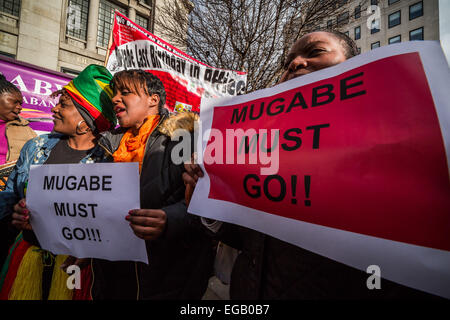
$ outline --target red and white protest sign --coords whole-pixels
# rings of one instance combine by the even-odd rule
[[[234,96],[245,91],[247,74],[243,72],[225,70],[211,67],[195,59],[146,30],[116,11],[113,28],[113,38],[107,63],[108,70],[113,74],[119,71],[130,69],[140,69],[148,71],[160,78],[164,85],[166,92],[166,107],[172,111],[199,111],[202,97],[209,98],[228,96]]]
[[[231,99],[209,100],[201,105],[202,138],[198,141],[205,178],[198,181],[188,212],[206,217],[241,225],[257,230],[365,271],[369,265],[380,265],[382,277],[415,288],[450,298],[450,190],[448,153],[450,149],[450,72],[438,42],[411,42],[381,48],[349,60],[339,65],[298,78],[274,87]]]

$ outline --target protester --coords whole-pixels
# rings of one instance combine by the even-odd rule
[[[369,290],[366,285],[368,274],[364,272],[311,252],[256,231],[240,226],[202,218],[203,223],[217,239],[241,251],[236,260],[231,274],[230,295],[231,299],[340,299],[351,298],[358,299],[365,298],[426,297],[425,293],[405,287],[383,279],[382,284],[382,290]],[[357,51],[356,45],[350,38],[343,34],[335,31],[322,31],[307,34],[294,43],[286,59],[285,70],[281,77],[281,83],[306,74],[336,65],[356,55]],[[185,164],[186,171],[183,175],[184,182],[187,184],[186,201],[189,202],[194,187],[199,177],[203,177],[203,172],[197,164]]]
[[[100,132],[111,128],[116,121],[111,102],[112,91],[109,87],[109,83],[112,77],[108,70],[102,66],[90,65],[61,90],[52,95],[60,95],[58,104],[52,109],[55,133],[42,135],[26,143],[21,152],[15,168],[11,174],[7,183],[6,190],[0,193],[0,215],[12,215],[12,224],[22,231],[16,239],[0,275],[0,299],[22,300],[79,299],[89,298],[89,287],[90,273],[89,268],[85,268],[81,275],[82,289],[73,291],[68,289],[66,284],[68,275],[60,268],[67,258],[66,265],[76,261],[72,256],[56,255],[41,249],[29,223],[32,218],[26,206],[26,191],[30,165],[35,164],[57,164],[102,162],[105,157],[105,152],[97,143]]]
[[[19,89],[10,82],[0,73],[0,172],[9,173],[19,157],[20,151],[25,143],[37,135],[29,126],[29,122],[19,115],[22,109],[23,98]],[[10,217],[2,217],[0,214],[0,265],[3,265],[8,253],[8,249],[17,235],[17,231],[10,227]],[[7,175],[0,174],[0,192],[5,186],[4,181],[6,181]]]
[[[19,89],[10,82],[0,73],[0,165],[17,160],[24,144],[29,140],[36,137],[36,133],[29,127],[29,122],[19,115],[22,109],[23,97]]]
[[[155,76],[141,70],[130,70],[116,73],[111,83],[114,91],[113,104],[121,128],[106,134],[100,143],[111,152],[114,162],[138,162],[140,173],[140,193],[141,209],[132,208],[124,215],[135,235],[146,241],[149,265],[139,262],[113,262],[93,258],[93,299],[200,299],[206,289],[212,266],[212,247],[210,238],[198,231],[198,218],[188,214],[183,203],[185,188],[182,180],[183,164],[175,165],[171,158],[171,152],[176,142],[172,142],[170,137],[178,127],[193,131],[193,114],[181,114],[175,117],[169,117],[167,109],[164,108],[166,95],[162,82]]]

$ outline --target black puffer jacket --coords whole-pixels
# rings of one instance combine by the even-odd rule
[[[165,111],[161,116],[159,125],[150,136],[147,142],[140,178],[140,190],[141,208],[164,210],[167,216],[167,224],[163,235],[156,240],[146,242],[149,264],[130,262],[113,262],[96,259],[92,260],[93,278],[92,295],[93,299],[200,299],[206,290],[208,281],[212,271],[213,257],[213,248],[210,238],[205,235],[200,228],[199,217],[188,214],[184,201],[185,188],[181,177],[184,169],[183,165],[176,165],[172,163],[170,155],[175,144],[170,137],[161,133],[168,115]],[[104,136],[99,143],[111,153],[116,150],[125,131],[120,129]]]
[[[261,233],[250,229],[230,224],[224,223],[215,237],[227,244],[241,251],[236,260],[231,274],[230,293],[231,299],[243,300],[276,299],[288,300],[311,299],[360,299],[437,298],[435,296],[394,283],[385,279],[381,279],[381,290],[369,290],[366,285],[369,274]]]

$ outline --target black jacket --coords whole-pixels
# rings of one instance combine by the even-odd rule
[[[146,242],[149,264],[130,262],[113,262],[97,259],[92,259],[93,278],[92,295],[93,299],[200,299],[207,288],[208,280],[212,273],[213,257],[213,246],[210,238],[205,235],[199,227],[198,217],[188,214],[184,201],[185,188],[182,179],[184,168],[183,164],[178,165],[172,164],[170,153],[177,142],[172,142],[170,137],[160,132],[161,128],[168,117],[168,113],[162,113],[158,126],[148,138],[140,178],[140,190],[141,208],[164,210],[167,216],[167,223],[164,233],[156,240]],[[117,148],[125,131],[120,129],[106,134],[99,143],[112,154]]]

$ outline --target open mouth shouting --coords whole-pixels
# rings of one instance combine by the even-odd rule
[[[126,111],[126,108],[118,106],[117,106],[115,107],[114,108],[114,112],[116,113],[116,117],[118,117],[118,118],[124,115]]]

